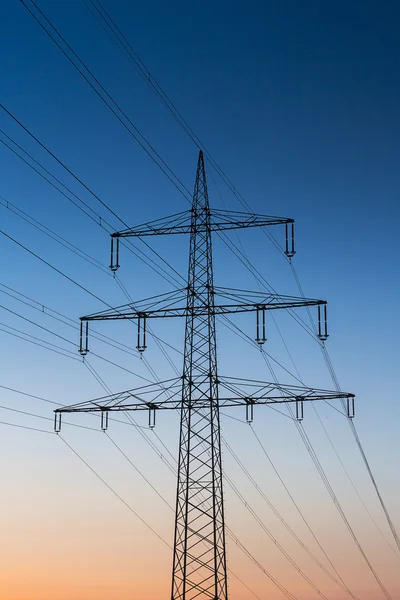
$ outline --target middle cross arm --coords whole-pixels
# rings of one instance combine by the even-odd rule
[[[148,318],[158,318],[185,317],[189,312],[199,316],[209,314],[210,308],[207,306],[200,305],[190,309],[185,306],[180,306],[152,309],[141,308],[138,310],[133,304],[128,304],[117,308],[103,311],[81,317],[81,321],[135,319],[143,317]],[[268,295],[263,295],[251,302],[245,302],[221,304],[216,304],[213,308],[211,312],[216,315],[222,315],[246,312],[254,312],[260,309],[270,310],[283,309],[287,309],[310,306],[326,305],[326,301],[318,299],[303,298],[270,294]]]
[[[218,231],[254,227],[262,227],[283,224],[293,224],[294,220],[290,218],[235,211],[213,209],[209,211],[210,221],[209,225],[212,231]],[[192,226],[192,211],[189,210],[126,229],[112,234],[112,238],[139,237],[159,235],[181,234],[190,233]],[[197,229],[201,231],[202,225],[197,225]]]
[[[348,416],[353,416],[354,408],[354,394],[336,391],[252,380],[221,376],[218,380],[220,391],[218,403],[221,408],[227,407],[291,403],[301,404],[304,402],[320,400],[347,399]],[[174,378],[169,380],[140,387],[135,389],[56,409],[55,414],[78,412],[107,412],[136,411],[151,410],[149,411],[179,409],[182,404],[182,378]],[[209,399],[205,397],[194,402],[195,409],[209,408]]]

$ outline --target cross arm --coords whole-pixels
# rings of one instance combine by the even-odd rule
[[[246,407],[246,419],[252,419],[254,405],[276,405],[284,403],[296,403],[296,416],[300,421],[303,417],[303,403],[313,401],[328,401],[336,399],[344,399],[347,403],[347,417],[354,417],[354,394],[351,393],[312,388],[228,377],[220,377],[218,381],[220,388],[218,402],[219,408],[229,408],[242,406]],[[135,389],[81,403],[63,407],[55,410],[56,430],[61,426],[61,414],[77,412],[92,413],[101,413],[103,426],[105,413],[131,411],[149,411],[149,415],[154,415],[157,410],[179,410],[182,406],[182,378],[176,378],[155,384],[152,384]],[[210,399],[206,395],[192,403],[192,409],[200,410],[209,408]],[[153,416],[150,422],[154,422]]]
[[[212,306],[201,304],[190,308],[182,303],[186,290],[179,290],[132,304],[128,304],[114,309],[110,309],[81,317],[80,330],[80,354],[85,355],[89,350],[89,334],[88,325],[90,321],[107,321],[130,320],[136,321],[138,326],[137,339],[137,350],[142,353],[146,348],[146,331],[148,319],[161,318],[186,317],[190,315],[197,317],[212,315],[225,315],[250,312],[256,312],[256,343],[263,344],[266,340],[266,312],[271,310],[284,309],[292,309],[301,307],[318,306],[318,336],[322,341],[328,338],[327,323],[326,301],[315,299],[245,291],[218,288],[215,295],[227,300],[237,299],[240,301],[218,304]]]
[[[144,306],[138,310],[133,304],[128,304],[117,308],[95,313],[81,317],[81,321],[109,320],[136,319],[141,317],[152,318],[160,318],[185,317],[188,313],[192,313],[196,316],[203,316],[210,313],[217,315],[233,314],[243,312],[254,312],[260,309],[270,310],[296,308],[310,306],[322,306],[328,304],[325,300],[306,298],[287,296],[269,294],[267,295],[262,295],[253,302],[230,303],[224,304],[216,304],[213,308],[203,305],[196,306],[190,309],[185,305],[180,306],[152,309],[148,309]]]
[[[255,227],[260,227],[283,224],[293,224],[294,220],[290,218],[264,215],[235,211],[213,209],[209,211],[210,219],[210,226],[212,231],[217,231],[242,228]],[[136,237],[190,233],[192,224],[192,210],[178,213],[123,230],[113,233],[111,237],[115,238]],[[195,227],[200,228],[207,226],[198,223]]]
[[[111,234],[111,248],[110,269],[115,272],[119,269],[119,246],[120,238],[153,236],[158,235],[186,234],[192,232],[194,227],[197,233],[204,233],[208,231],[221,231],[246,228],[261,227],[284,224],[286,228],[286,245],[285,254],[290,258],[295,255],[294,240],[294,220],[290,218],[235,211],[212,209],[207,209],[209,218],[203,222],[192,218],[195,216],[192,209],[129,228]],[[195,226],[192,221],[196,221]]]

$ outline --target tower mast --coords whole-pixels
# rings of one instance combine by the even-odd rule
[[[203,154],[200,150],[198,161],[191,215],[190,243],[182,389],[182,398],[174,547],[172,600],[190,600],[198,597],[216,600],[227,600],[224,514],[222,480],[220,424],[219,412],[212,248],[209,204]]]

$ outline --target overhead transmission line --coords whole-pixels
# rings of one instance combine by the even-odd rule
[[[51,308],[47,305],[24,294],[0,282],[0,293],[2,293],[21,303],[22,303],[44,315],[49,317],[79,332],[79,327],[76,323],[76,320],[69,317]],[[113,347],[131,356],[138,358],[137,350],[110,337],[99,332],[92,332],[92,336],[108,346]],[[150,334],[165,346],[179,354],[182,355],[181,351],[153,333]],[[98,357],[96,353],[91,352],[94,356]],[[6,288],[7,291],[1,288]]]
[[[361,496],[345,466],[324,425],[317,409],[313,403],[313,409],[321,425],[330,444],[354,490],[371,520],[384,540],[395,554],[399,557],[376,522]],[[309,307],[306,306],[311,328],[310,331],[314,333],[315,339],[319,344],[337,391],[340,391],[340,386],[333,368],[326,345],[318,339],[317,328]],[[245,266],[250,270],[260,290],[262,289],[259,277],[263,280],[268,287],[268,283],[263,277],[253,266],[246,255],[243,246],[237,231],[235,233],[236,237],[241,250],[241,254],[246,262]],[[280,337],[291,362],[297,374],[297,378],[279,363],[276,363],[296,379],[304,386],[304,383],[273,314],[271,316]],[[367,464],[367,468],[375,486],[378,497],[382,503],[383,501],[362,447],[361,446],[360,450]],[[290,264],[296,282],[302,298],[306,298],[293,263],[290,260]],[[355,427],[353,420],[347,418],[347,410],[342,400],[343,413],[338,409],[327,401],[324,402],[344,416],[349,422],[351,426]],[[211,171],[211,175],[222,203],[226,209],[226,206]],[[254,340],[240,330],[244,340],[254,345]],[[382,507],[389,524],[393,525],[390,517],[383,502]],[[393,526],[391,528],[396,541],[397,533]],[[268,359],[277,361],[267,353]],[[264,348],[260,347],[261,352],[265,352]],[[236,327],[236,324],[231,323]]]
[[[119,47],[122,47],[130,56],[142,77],[153,89],[159,98],[184,129],[199,148],[203,149],[210,163],[215,169],[235,195],[250,212],[253,212],[249,205],[207,150],[179,111],[149,71],[105,9],[99,0],[97,2],[104,14],[99,9],[92,0],[89,0],[111,32],[116,37],[119,42]],[[45,20],[47,24],[62,41],[68,49],[94,80],[95,82],[111,101],[121,110],[117,104],[74,51],[42,12],[33,0],[30,0],[40,14]],[[65,51],[57,42],[34,13],[28,7],[24,1],[22,1],[25,7],[45,31],[73,65],[81,74],[99,96],[99,93],[71,59]],[[133,124],[124,112],[121,111],[124,116],[144,141],[148,144],[150,148],[168,169],[168,170],[176,179],[176,176],[161,157]],[[189,195],[188,200],[190,197],[190,191],[180,182],[183,188]],[[399,543],[399,537],[394,532],[396,543]],[[379,497],[381,499],[377,486],[374,480],[374,484]],[[372,473],[368,464],[366,463],[369,473],[373,477]],[[149,154],[148,150],[140,144],[145,151]],[[82,0],[84,4],[88,7],[88,3]],[[282,254],[284,255],[283,249],[281,248]],[[139,139],[134,139],[140,143]],[[388,514],[385,508],[385,514]]]
[[[198,148],[202,149],[209,162],[244,208],[253,213],[251,207],[210,153],[187,122],[179,110],[151,73],[110,15],[99,0],[82,0],[83,4],[87,7],[97,20],[108,33],[122,52],[125,52],[129,60],[141,77]],[[400,551],[400,539],[380,491],[353,421],[349,419],[349,425],[374,488],[398,548]],[[301,287],[297,274],[290,258],[286,257],[283,249],[267,229],[263,227],[265,233],[284,257],[290,264],[300,291]],[[341,391],[336,376],[332,369],[329,355],[323,342],[321,348],[332,376],[333,381],[337,386],[337,391]],[[90,9],[91,4],[98,16]]]
[[[142,523],[145,527],[151,531],[161,542],[169,548],[171,547],[169,543],[150,525],[120,496],[91,466],[59,433],[58,436],[63,442],[79,459],[109,490],[115,496],[137,517]]]
[[[292,407],[287,406],[287,411],[291,416],[301,438],[304,443],[317,471],[325,486],[334,504],[357,548],[387,600],[393,600],[379,576],[363,548],[350,523],[336,494],[335,493],[309,438],[301,422],[296,419]],[[279,383],[274,372],[265,355],[264,359],[269,368],[275,383]]]
[[[50,351],[81,363],[83,361],[75,355],[76,353],[68,350],[59,345],[48,342],[48,341],[6,324],[1,323],[0,331],[6,333],[22,340],[43,348]],[[101,360],[149,383],[153,381],[133,371],[98,354],[92,354]],[[86,358],[85,364],[88,362]],[[5,326],[8,329],[4,329]]]
[[[137,467],[120,447],[106,432],[107,436],[113,444],[124,457],[131,465],[142,477],[148,484],[153,490],[163,501],[169,508],[170,510],[174,512],[174,509],[157,490],[138,469]],[[239,546],[242,551],[245,548],[238,538],[235,536],[231,530],[229,530],[228,533],[232,539],[236,542],[236,539],[239,543]],[[254,558],[251,555],[246,548],[245,552],[254,563]],[[262,568],[263,572],[276,584],[278,583],[272,579],[270,575]],[[296,564],[295,568],[300,572],[302,572]],[[173,456],[174,461],[177,460]],[[168,449],[166,450],[171,454]],[[285,591],[290,594],[287,590]],[[292,597],[291,595],[288,597]]]
[[[2,425],[9,426],[26,430],[30,430],[32,431],[39,432],[47,434],[54,435],[54,431],[50,431],[42,429],[29,426],[25,426],[20,424],[10,423],[11,422],[0,421],[1,426]]]
[[[61,51],[67,59],[99,97],[107,106],[128,132],[142,148],[151,159],[172,183],[181,194],[186,195],[190,198],[191,194],[182,182],[150,143],[93,74],[83,61],[79,57],[48,19],[33,0],[28,0],[30,4],[34,6],[40,17],[30,8],[25,0],[21,0],[22,4]]]
[[[79,358],[72,354],[75,354],[58,345],[53,344],[42,339],[12,327],[1,322],[0,332],[1,331],[22,340],[43,348],[50,351],[68,358],[81,362]],[[8,329],[4,329],[5,326]]]
[[[36,395],[26,392],[4,385],[0,385],[0,389],[1,389],[29,398],[43,402],[51,404],[58,407],[62,406],[62,404],[53,400]],[[132,426],[132,424],[114,417],[110,417],[110,420],[124,425],[128,425]],[[98,414],[92,413],[92,417],[100,418]],[[137,427],[144,428],[138,425]],[[97,428],[96,431],[100,431]]]
[[[129,228],[128,224],[119,216],[113,210],[78,177],[53,153],[16,118],[4,105],[0,104],[1,108],[20,126],[48,153],[77,181],[104,207],[127,228]],[[48,171],[20,146],[6,134],[1,132],[10,140],[32,160],[48,173],[77,199],[84,204],[85,207],[94,213],[98,220],[98,224],[102,226],[102,221],[110,227],[112,226],[110,224],[90,207],[81,199]],[[231,244],[229,239],[224,232],[218,232],[219,236],[222,240],[237,257],[252,273],[256,272],[261,277],[263,277],[250,262],[247,257]],[[146,246],[150,250],[171,269],[173,270],[175,275],[179,277],[182,282],[184,279],[181,274],[176,271],[169,262],[165,261],[162,256],[154,251],[151,247],[143,238],[139,238]],[[308,333],[312,333],[304,321],[292,310],[288,308],[288,311],[291,315]],[[186,187],[187,194],[183,194],[186,200],[190,203],[190,193]],[[276,292],[268,282],[263,278],[267,288],[276,293]],[[16,154],[37,172],[37,170],[18,154]],[[84,213],[96,222],[97,221],[84,210],[83,211]],[[15,153],[15,151],[3,142],[8,147]],[[49,183],[54,186],[50,181]],[[266,232],[270,235],[268,231]]]
[[[0,292],[5,294],[37,310],[66,325],[75,329],[78,329],[75,320],[69,318],[43,304],[1,283],[0,286],[10,290],[8,292],[0,288]],[[105,343],[131,355],[137,357],[137,351],[101,333],[97,332],[94,337]],[[132,303],[134,302],[131,297],[116,275],[115,279],[120,286],[123,292]],[[156,338],[162,343],[178,352],[172,345],[157,337],[154,333],[149,331],[150,335]],[[64,238],[62,238],[65,242],[64,246],[69,250],[72,249],[68,247],[73,245]],[[15,296],[9,292],[11,291],[26,299],[24,300]],[[59,235],[49,229],[49,231],[55,236],[54,239]],[[34,220],[42,227],[46,227],[38,221]],[[109,267],[105,272],[110,275]],[[8,203],[10,201],[6,200],[4,201]],[[1,197],[0,195],[0,205],[1,203]]]
[[[299,600],[294,596],[267,571],[253,556],[232,531],[228,529],[228,534],[245,554],[253,561],[285,595],[294,600]],[[113,444],[131,465],[157,494],[171,510],[173,510],[172,506],[165,500],[154,486],[149,481],[133,462],[129,458],[108,433],[107,436]],[[162,459],[167,465],[170,471],[175,475],[175,469],[171,464],[165,461],[165,457],[162,456],[146,434],[139,429],[139,432],[150,445],[158,457]],[[109,489],[118,497],[119,497],[112,489],[93,469],[70,445],[71,450],[81,459],[100,480],[104,482]],[[231,569],[230,571],[254,596],[258,597]],[[110,388],[105,384],[103,380],[99,380],[101,384],[109,394],[111,392]],[[159,437],[158,435],[157,437],[167,451],[176,463],[176,460]],[[136,424],[129,413],[126,413],[130,420]],[[62,440],[66,443],[65,439]],[[125,501],[122,502],[126,505]]]
[[[6,311],[7,310],[39,327],[46,330],[46,331],[55,335],[62,338],[63,340],[75,345],[72,341],[68,340],[62,336],[39,325],[35,322],[32,321],[10,309],[3,307]],[[156,343],[165,357],[173,368],[175,367],[169,356],[162,345],[163,341],[158,336],[154,336]],[[97,354],[93,353],[93,355],[102,359],[128,372],[138,376],[146,381],[151,381],[146,378],[137,374],[133,373],[132,371],[125,368]],[[157,376],[154,371],[151,367],[146,359],[144,361],[148,370],[151,374],[153,378],[157,380]],[[100,383],[100,379],[97,374],[93,373],[93,369],[88,363],[87,366],[88,368]],[[79,286],[81,285],[70,278],[67,278]],[[36,258],[42,260],[37,254],[33,253]],[[104,301],[100,299],[100,300],[110,308],[110,306]],[[51,264],[46,261],[45,262],[47,265],[53,267]],[[32,252],[24,246],[21,246],[30,252]],[[56,269],[61,275],[62,271]],[[45,343],[51,345],[55,345],[42,341]],[[82,288],[86,291],[90,291],[85,288]],[[152,334],[152,332],[149,328],[149,333]],[[9,238],[15,241],[14,238]],[[174,348],[170,345],[169,343],[169,347]],[[0,304],[0,308],[2,307]],[[30,334],[23,334],[26,335]]]
[[[19,414],[21,414],[43,420],[50,421],[51,423],[55,422],[53,418],[44,416],[14,408],[1,405],[0,409],[10,411]],[[82,429],[94,431],[98,433],[100,431],[94,428],[70,422],[66,423],[70,426],[77,427]]]
[[[71,203],[90,219],[94,223],[110,234],[114,232],[115,228],[103,217],[93,209],[79,196],[64,184],[36,159],[9,136],[1,130],[0,131],[18,150],[5,141],[0,138],[0,142]],[[136,247],[131,240],[120,242],[133,254],[167,281],[173,285],[178,281],[175,277],[167,272],[164,267],[157,265],[154,260]],[[37,142],[70,173],[74,176],[76,180],[88,190],[94,198],[104,204],[93,191],[92,191],[78,178],[47,148],[4,107],[0,103],[0,107],[16,121]],[[157,252],[144,240],[140,241],[162,262],[173,272],[182,279],[181,275]],[[120,222],[125,225],[125,222],[119,218]],[[140,255],[143,254],[145,258]],[[25,156],[20,153],[21,151]]]
[[[368,566],[382,590],[385,596],[390,598],[387,591],[361,546],[352,529],[342,509],[335,496],[328,479],[321,465],[313,447],[301,424],[294,418],[294,414],[292,408],[288,406],[287,409],[298,430],[315,465],[319,473],[322,477],[326,487],[339,512],[363,557],[366,561]],[[268,286],[270,285],[261,274],[255,269],[248,259],[244,252],[237,249],[244,260],[241,261],[252,274],[256,281],[261,290],[260,278]],[[278,382],[274,371],[268,359],[269,356],[261,346],[261,353],[276,383]],[[317,333],[315,324],[312,321],[310,331],[317,340]],[[249,337],[237,327],[244,338]],[[309,307],[307,307],[309,318],[312,319]],[[293,365],[298,373],[297,369],[292,359]],[[279,327],[275,322],[277,328],[280,334]],[[318,412],[314,406],[314,410],[318,415]],[[325,348],[324,343],[320,347]],[[299,375],[299,381],[303,383]],[[284,337],[280,333],[282,340]],[[253,339],[249,341],[253,344]],[[376,525],[375,521],[372,519],[373,523]],[[304,299],[304,292],[302,296]],[[346,470],[346,474],[349,476]]]
[[[58,234],[24,211],[12,202],[0,195],[0,205],[2,206],[27,223],[65,248],[109,276],[112,277],[109,267],[107,267],[95,258],[91,256]]]
[[[72,283],[105,305],[109,308],[113,308],[112,306],[98,296],[76,281],[72,278],[67,275],[62,271],[44,259],[11,236],[4,232],[5,231],[0,230],[0,233],[26,251],[30,254],[65,278]],[[99,355],[96,355],[109,363],[115,365],[124,370],[129,372],[142,379],[149,382],[149,380],[143,376],[133,372]]]
[[[132,298],[130,296],[120,280],[116,278],[117,282],[120,286],[122,290],[131,302],[133,302]],[[160,341],[164,344],[166,344],[167,343],[156,336],[149,330],[149,333],[151,333],[155,339],[158,346]],[[79,197],[57,179],[57,183],[58,181],[63,187],[67,189],[74,195],[76,199],[81,200]],[[164,349],[160,346],[159,346],[164,355],[170,363],[172,365],[173,369],[174,367],[170,361],[170,360]],[[79,178],[78,180],[79,182],[97,198],[98,198]],[[98,224],[103,227],[103,225],[101,221],[101,216],[96,213],[95,214],[99,220]],[[33,135],[28,131],[26,127],[22,125],[19,121],[17,121],[24,129],[26,131],[31,135]],[[16,120],[14,116],[6,109],[5,109],[8,114],[15,120]],[[40,164],[38,161],[29,155],[32,160],[35,161],[36,164]],[[46,171],[50,176],[54,177],[47,169]],[[126,224],[122,219],[118,217],[123,224],[126,225]],[[86,208],[90,208],[85,202],[84,204]],[[90,216],[86,211],[82,211],[88,216]],[[65,167],[64,163],[61,163],[58,158],[57,160]],[[68,168],[68,172],[69,172],[75,176]],[[20,146],[18,146],[21,150],[25,152]],[[36,141],[38,141],[36,137],[34,136],[33,136]],[[102,201],[101,201],[104,206],[106,204]],[[108,223],[104,220],[103,218],[103,222]],[[297,317],[294,313],[294,317],[297,318]],[[7,137],[11,140],[11,139],[8,135]],[[40,141],[39,143],[43,146],[43,145]],[[96,223],[96,220],[92,218],[92,221],[93,219]],[[14,144],[16,143],[12,140]],[[41,164],[40,166],[44,168]],[[53,153],[52,156],[54,156]],[[169,347],[171,347],[170,344]],[[89,209],[92,210],[94,209]],[[53,234],[56,235],[58,234]]]
[[[305,574],[302,570],[283,548],[279,543],[272,535],[262,522],[262,526],[264,530],[273,542],[289,561],[296,570],[313,588],[321,597],[326,598],[326,597],[319,589]],[[252,510],[249,504],[238,490],[231,480],[229,480],[231,486],[234,491],[244,503],[244,505],[253,517],[255,517],[259,523],[259,517]],[[135,469],[138,470],[137,468],[127,456],[119,447],[114,440],[110,439],[114,445]],[[100,382],[106,392],[110,394],[112,393],[109,387],[101,380]],[[177,460],[163,443],[164,447],[172,458],[175,464]],[[169,468],[174,474],[175,470],[170,464]],[[156,491],[151,483],[152,490]],[[146,478],[142,475],[148,484],[149,483]],[[157,436],[160,441],[160,438]]]
[[[393,552],[398,556],[368,509],[356,487],[350,475],[345,467],[322,422],[317,409],[313,405],[313,408],[336,455],[343,469],[358,497],[375,527]],[[264,348],[259,348],[265,359],[273,360],[278,366],[286,371],[297,380],[304,385],[304,383],[299,374],[296,366],[292,358],[278,326],[274,318],[275,324],[295,369],[298,373],[298,377],[295,377],[293,373],[291,373],[279,362],[266,352]],[[249,336],[235,324],[231,323],[232,326],[237,330],[237,334],[239,335],[253,347],[257,347],[257,345],[251,337]],[[344,404],[342,412],[327,401],[324,402],[329,405],[329,406],[347,418]],[[310,319],[312,319],[310,309],[307,307]],[[315,323],[313,323],[313,327],[316,336],[316,330]],[[336,389],[340,391],[337,381],[336,382]],[[325,345],[321,345],[321,348],[326,350]],[[304,294],[302,291],[302,296],[304,299]],[[268,365],[270,370],[272,366]],[[257,281],[259,283],[258,278]]]
[[[227,186],[240,202],[245,209],[254,214],[250,206],[202,142],[165,91],[161,86],[134,49],[110,15],[99,0],[82,0],[83,3],[105,30],[123,53],[125,53],[128,59],[140,76],[188,136],[198,149],[202,149],[209,163],[222,179]],[[265,226],[262,229],[264,233],[270,240],[281,254],[287,259],[283,249]],[[90,3],[96,12],[96,14],[90,7]]]
[[[113,494],[118,499],[153,533],[169,548],[171,549],[170,544],[159,535],[133,508],[108,484],[104,478],[100,476],[97,472],[61,435],[59,435],[60,439],[66,444],[75,455]],[[228,534],[238,546],[258,568],[260,568],[264,573],[280,590],[285,596],[291,600],[300,600],[292,594],[263,567],[233,533],[228,528]],[[230,569],[229,570],[232,575],[249,591],[257,598],[261,600],[257,594],[246,584]],[[127,458],[128,462],[132,465],[132,463],[122,450],[112,440],[121,453]],[[164,498],[164,502],[173,510],[173,509]]]
[[[25,246],[24,249],[26,249]],[[38,256],[36,255],[35,255],[36,257]],[[9,237],[11,236],[6,236]],[[11,237],[10,239],[12,239]],[[13,241],[15,241],[14,239]],[[87,289],[86,291],[88,291]],[[3,231],[3,233],[4,233],[4,232]],[[6,235],[7,235],[7,234],[6,233]],[[59,270],[59,272],[60,272],[60,271]],[[75,281],[75,283],[76,283],[76,282]],[[78,283],[78,285],[79,285],[79,284]],[[92,293],[92,295],[93,295],[93,294]]]
[[[32,323],[32,321],[23,317],[26,321],[27,320]],[[16,311],[9,311],[13,313],[14,314],[18,314],[14,312]],[[50,331],[46,328],[44,328],[45,330],[49,332]],[[8,309],[7,309],[5,310],[10,310]],[[64,340],[66,339],[64,338],[63,338]],[[101,379],[100,382],[101,384]],[[20,316],[19,314],[18,316]],[[41,328],[43,328],[42,326]],[[51,333],[53,333],[52,331]],[[59,335],[58,337],[60,337]],[[68,339],[67,341],[69,341]],[[70,343],[72,343],[71,341]]]
[[[318,566],[322,570],[340,587],[354,599],[358,600],[345,583],[313,531],[305,517],[281,479],[280,475],[278,475],[286,490],[294,503],[299,514],[314,539],[335,573],[337,577],[334,576],[320,561],[301,540],[292,528],[282,516],[257,483],[248,470],[224,437],[221,441],[252,485],[279,520],[303,549]],[[274,469],[278,474],[274,465],[273,465]]]
[[[60,46],[57,42],[46,29],[36,16],[32,12],[28,7],[26,7],[35,19],[36,20],[38,21],[41,26],[46,32],[53,40],[57,45],[63,52],[72,63],[73,65],[74,63],[75,68],[78,68],[67,54]],[[58,33],[55,29],[43,14],[34,2],[31,2],[45,19],[48,24],[52,27],[52,29]],[[90,83],[85,76],[84,77],[92,87],[94,86],[91,84]],[[73,52],[71,48],[67,45],[68,48]],[[65,40],[62,39],[64,38],[61,38],[63,41],[65,44]],[[84,65],[83,65],[82,61],[80,61],[83,66],[86,66]],[[24,2],[23,4],[26,6],[26,5]],[[76,56],[76,55],[74,52],[73,54]],[[82,73],[80,70],[79,73],[80,71],[82,75]],[[96,81],[98,84],[97,80]]]
[[[399,551],[400,551],[400,538],[385,503],[379,488],[368,459],[365,452],[355,425],[352,419],[348,419],[349,426],[356,443],[369,476],[372,483],[381,506]],[[337,376],[328,351],[324,343],[321,343],[321,350],[332,380],[337,391],[341,389]],[[293,264],[291,264],[293,275],[301,295],[304,299],[304,292],[296,270]],[[312,329],[316,332],[316,327],[310,311],[308,309],[308,315]]]
[[[48,175],[54,179],[56,184],[50,180],[26,159],[7,143],[0,139],[1,142],[58,191],[68,200],[89,218],[99,226],[111,233],[114,230],[110,223],[95,211],[75,193],[57,178],[38,161],[18,144],[9,136],[0,130],[15,146],[24,153],[38,166]],[[140,252],[132,243],[128,237],[124,245],[136,256],[143,262],[174,286],[184,281],[183,276],[173,268],[171,264],[167,261],[158,253],[152,249],[150,245],[141,238],[139,238],[146,246],[149,249],[173,271],[174,275],[167,273],[163,267],[156,264],[148,255],[144,254],[145,258],[141,257]],[[240,261],[254,276],[258,275],[264,282],[267,287],[271,292],[276,293],[274,289],[241,251],[231,243],[228,236],[223,232],[216,232],[221,240]],[[19,121],[0,103],[0,107],[9,115],[54,158],[82,185],[104,206],[108,206],[80,179],[44,145]],[[285,309],[315,341],[314,332],[307,325],[304,320],[300,317],[291,309]],[[118,278],[117,282],[123,290],[126,295],[127,292]],[[117,217],[124,226],[128,228],[127,224],[121,217]],[[67,192],[73,196],[74,201],[65,193]],[[76,201],[82,203],[85,208],[82,208]],[[109,209],[114,216],[115,212]],[[88,210],[92,211],[93,215],[88,212]],[[175,275],[179,277],[179,282],[176,278]],[[58,186],[62,186],[63,190]],[[151,264],[147,264],[149,260]]]
[[[23,246],[25,250],[27,248]],[[35,253],[34,255],[37,257],[38,257]],[[46,262],[45,260],[46,264],[48,264],[47,261]],[[59,270],[57,271],[61,273]],[[6,236],[9,237],[11,236]],[[14,238],[9,238],[12,239]],[[15,241],[17,240],[12,240]],[[50,264],[49,266],[51,266]],[[86,291],[88,291],[87,289]],[[3,231],[3,233],[4,233],[4,232]],[[7,235],[7,234],[6,233],[6,235]],[[40,258],[40,257],[39,256],[39,258]],[[56,268],[56,270],[57,270],[57,269]],[[64,275],[65,275],[65,274],[64,273]],[[75,283],[76,283],[76,282],[75,281]],[[78,285],[79,285],[79,284],[78,283]],[[90,293],[90,292],[89,291],[89,293]],[[93,294],[92,293],[92,295],[93,295]],[[98,379],[98,378],[97,377],[97,379]]]
[[[323,599],[327,597],[321,591],[307,576],[304,572],[290,556],[278,541],[271,533],[265,524],[255,512],[239,490],[229,477],[225,477],[229,485],[246,508],[268,536],[274,544],[286,558],[295,569]],[[353,598],[357,600],[357,596],[353,595],[341,579],[341,583],[322,565],[288,525],[276,509],[264,494],[264,498],[279,519],[286,527],[295,538],[300,545],[324,572],[343,589],[350,594]],[[160,497],[160,494],[141,472],[112,438],[106,433],[110,440],[131,465],[145,480]],[[166,444],[162,444],[175,462],[175,458],[165,445]],[[108,393],[112,391],[103,383],[103,385]],[[236,456],[232,451],[231,453],[236,460]],[[241,467],[243,468],[243,464],[239,462]],[[173,510],[171,506],[167,503],[169,507]]]

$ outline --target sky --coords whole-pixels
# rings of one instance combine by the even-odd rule
[[[65,405],[144,385],[145,381],[176,376],[151,335],[142,361],[136,351],[135,329],[128,323],[96,323],[85,362],[78,354],[79,316],[169,291],[187,277],[188,237],[149,238],[150,249],[137,241],[131,253],[122,247],[117,279],[109,271],[109,232],[189,209],[199,149],[148,86],[156,81],[254,212],[296,219],[296,253],[292,263],[305,296],[327,300],[330,337],[325,344],[341,388],[356,395],[356,428],[393,524],[400,531],[400,504],[397,382],[399,325],[398,310],[400,83],[399,4],[390,1],[284,2],[136,2],[103,0],[103,5],[146,67],[144,79],[105,30],[91,0],[1,2],[0,224],[0,355],[3,369],[0,384],[1,509],[0,596],[9,600],[160,600],[170,595],[179,415],[158,415],[156,430],[148,430],[146,413],[118,417],[103,434],[95,417],[69,414],[58,437],[53,431],[53,409]],[[234,535],[227,540],[230,599],[284,599],[274,580],[298,600],[344,600],[350,594],[333,580],[342,578],[353,596],[367,600],[400,597],[399,553],[340,402],[306,406],[301,431],[306,433],[357,541],[368,560],[367,564],[321,479],[295,424],[286,410],[257,407],[251,427],[240,409],[222,414],[224,472],[242,494],[246,507],[225,480],[226,523]],[[268,315],[265,354],[217,322],[219,373],[250,378],[331,389],[335,386],[305,310],[299,308],[300,323],[284,312]],[[291,264],[261,230],[251,229],[228,235],[235,249],[239,247],[267,285],[282,294],[301,295]],[[258,290],[258,282],[219,237],[213,239],[215,284],[220,286]],[[151,327],[179,374],[182,368],[183,323],[157,322]],[[85,77],[119,106],[112,112],[32,16],[58,31],[64,41],[97,80]],[[206,159],[210,206],[232,210],[245,209]],[[255,334],[255,315],[236,316],[235,323],[252,339]],[[284,245],[284,228],[269,230],[278,246]],[[254,560],[242,553],[244,545]]]

